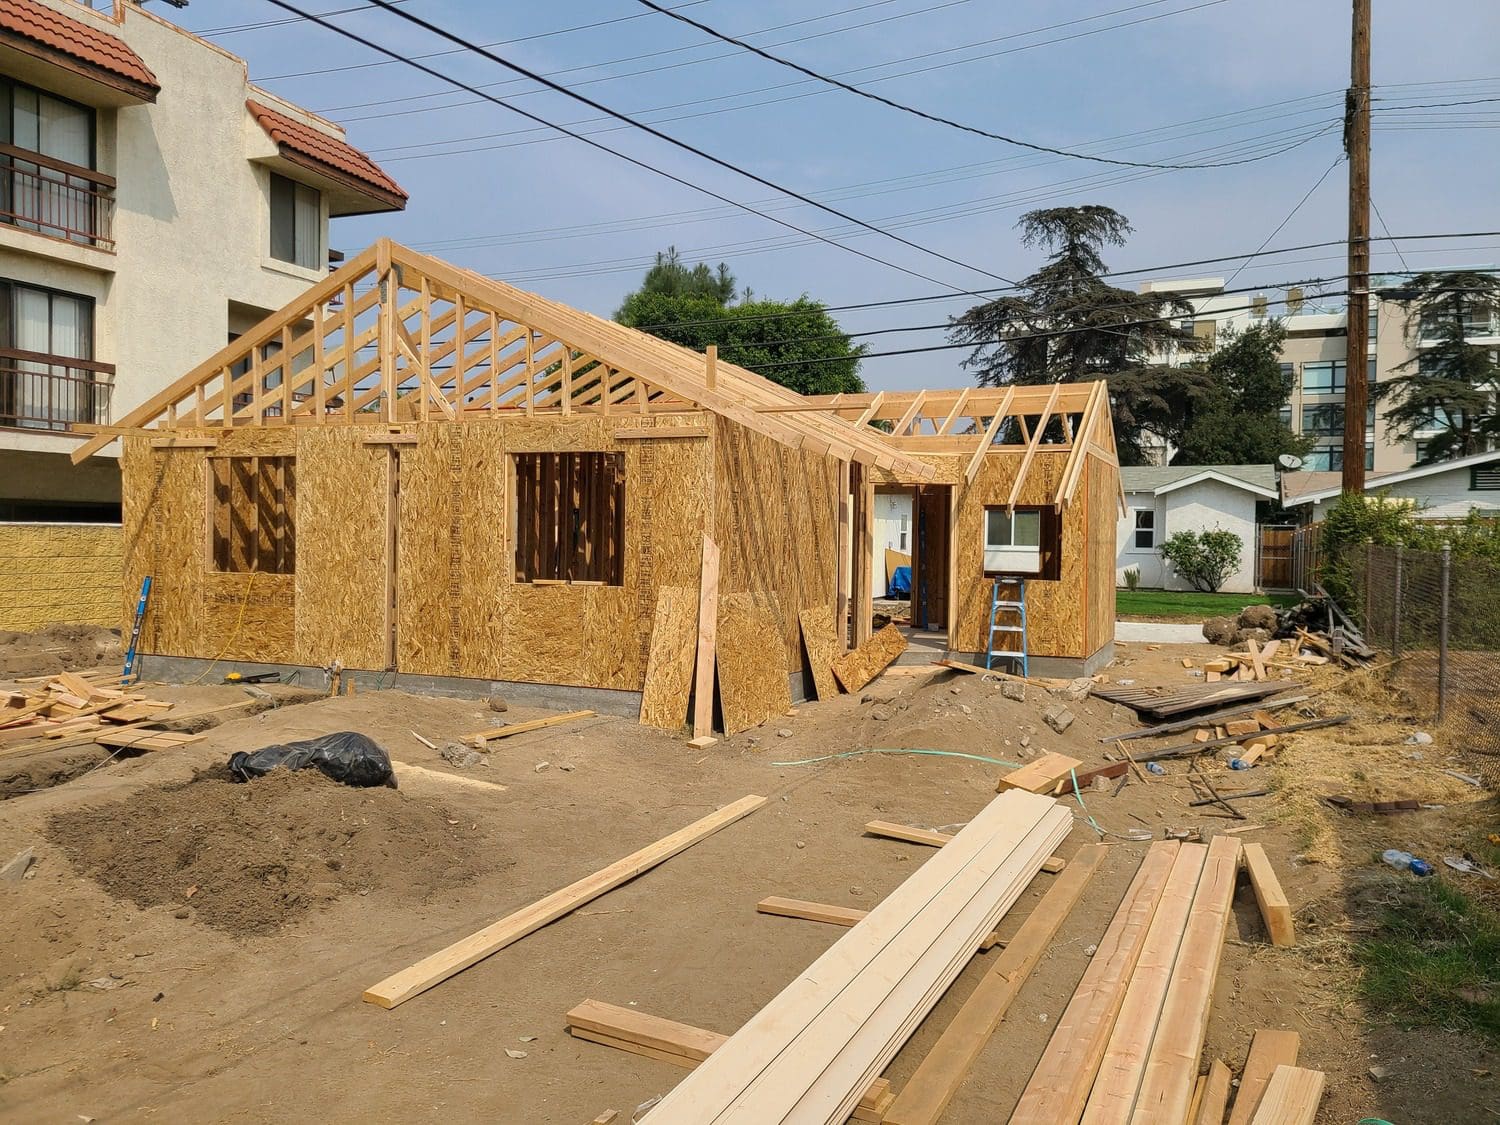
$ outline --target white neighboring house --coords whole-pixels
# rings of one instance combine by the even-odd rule
[[[885,597],[890,581],[886,566],[886,550],[896,551],[909,556],[913,550],[914,528],[913,499],[910,490],[895,492],[877,492],[874,514],[874,549],[872,553],[872,589],[877,597]]]
[[[1254,592],[1256,585],[1257,502],[1277,499],[1275,471],[1271,465],[1222,465],[1208,466],[1122,467],[1121,484],[1129,514],[1119,521],[1117,539],[1117,586],[1125,585],[1124,570],[1138,567],[1141,587],[1180,590],[1191,589],[1162,558],[1158,550],[1172,534],[1183,531],[1229,530],[1240,537],[1242,544],[1240,564],[1221,589],[1225,592]]]
[[[1400,471],[1371,475],[1366,479],[1366,494],[1388,493],[1392,498],[1411,501],[1417,507],[1413,514],[1419,518],[1438,519],[1461,519],[1474,509],[1500,518],[1500,451],[1493,451]],[[1341,489],[1338,477],[1333,474],[1284,474],[1282,479],[1283,503],[1289,508],[1310,505],[1310,522],[1321,522],[1332,504],[1337,502]],[[1303,480],[1309,477],[1325,478],[1321,480]]]

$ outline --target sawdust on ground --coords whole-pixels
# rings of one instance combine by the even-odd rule
[[[116,897],[146,908],[178,904],[183,915],[232,934],[268,933],[311,910],[351,894],[366,894],[375,889],[402,899],[426,899],[485,873],[496,863],[493,851],[475,851],[475,826],[442,807],[389,788],[355,789],[330,780],[315,771],[278,771],[245,784],[233,781],[218,767],[188,782],[140,793],[130,800],[58,813],[49,824],[49,836],[76,869]]]

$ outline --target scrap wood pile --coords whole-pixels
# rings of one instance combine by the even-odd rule
[[[1357,626],[1321,586],[1315,586],[1315,594],[1294,606],[1278,610],[1268,605],[1246,606],[1237,617],[1214,617],[1204,621],[1203,632],[1207,641],[1227,647],[1245,644],[1245,652],[1228,652],[1222,660],[1207,662],[1203,667],[1208,680],[1250,678],[1246,671],[1258,651],[1263,666],[1284,669],[1335,662],[1350,669],[1366,664],[1377,655],[1366,642]]]
[[[199,736],[138,729],[167,713],[174,705],[127,690],[121,673],[107,668],[20,679],[15,689],[0,691],[0,754],[16,753],[63,740],[90,742],[112,747],[134,746],[146,750],[166,749],[195,739]]]

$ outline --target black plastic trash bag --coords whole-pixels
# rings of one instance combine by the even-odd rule
[[[307,740],[265,747],[252,752],[236,752],[229,758],[228,767],[235,780],[245,781],[264,776],[278,767],[294,771],[312,767],[335,781],[355,787],[396,786],[394,772],[387,753],[366,735],[350,731],[342,731]]]

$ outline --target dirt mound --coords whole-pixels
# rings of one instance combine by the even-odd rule
[[[233,934],[267,934],[309,911],[348,895],[372,893],[419,900],[470,880],[496,866],[495,850],[466,819],[394,789],[353,789],[310,771],[280,771],[248,783],[234,783],[220,770],[183,784],[138,794],[123,802],[62,813],[52,818],[48,833],[76,868],[113,895],[142,907],[177,905],[207,924]]]
[[[124,656],[118,631],[91,624],[58,623],[33,633],[0,631],[0,678],[51,674],[66,670],[81,670],[108,663],[119,663]]]

